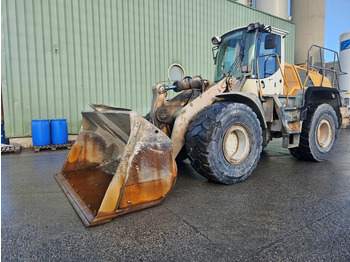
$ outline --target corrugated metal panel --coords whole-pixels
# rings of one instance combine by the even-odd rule
[[[179,63],[184,67],[187,75],[201,74],[208,79],[212,79],[214,68],[212,59],[210,38],[214,35],[219,35],[233,28],[259,21],[291,32],[287,39],[287,61],[293,62],[294,52],[294,25],[284,20],[261,13],[248,7],[225,0],[218,1],[210,0],[131,0],[127,1],[101,0],[3,0],[2,5],[2,86],[4,105],[6,135],[10,137],[31,135],[31,119],[68,118],[69,133],[78,133],[81,121],[80,111],[89,109],[88,103],[103,103],[120,107],[127,107],[144,114],[149,110],[151,99],[151,85],[158,81],[166,81],[168,67],[174,63]]]

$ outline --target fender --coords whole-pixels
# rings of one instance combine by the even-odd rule
[[[314,86],[312,87],[308,87],[305,92],[305,98],[304,105],[302,108],[302,115],[303,121],[306,117],[306,115],[307,107],[311,104],[321,104],[326,103],[332,106],[336,113],[338,120],[339,126],[341,125],[342,119],[341,112],[340,114],[341,100],[339,90],[335,89],[336,88],[322,87],[318,87]]]
[[[236,92],[229,92],[221,94],[220,94],[215,97],[222,98],[227,101],[241,103],[246,105],[250,107],[254,112],[257,116],[260,122],[261,127],[264,129],[268,128],[267,127],[266,121],[265,119],[264,112],[261,101],[260,100],[256,95],[250,93]]]

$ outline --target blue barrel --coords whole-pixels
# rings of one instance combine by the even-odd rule
[[[65,119],[52,119],[50,120],[51,130],[51,138],[52,144],[64,144],[68,142],[68,135],[67,120]]]
[[[32,120],[32,136],[33,146],[40,146],[49,145],[50,143],[50,124],[48,119],[43,119],[41,120]]]
[[[1,144],[5,144],[4,129],[4,125],[5,124],[1,123]]]

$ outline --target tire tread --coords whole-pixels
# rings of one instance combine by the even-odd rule
[[[222,183],[229,184],[241,182],[249,176],[251,172],[241,177],[233,178],[230,182],[225,181],[221,178],[217,178],[223,174],[217,174],[216,175],[210,165],[209,156],[209,145],[213,139],[218,135],[214,133],[218,131],[221,123],[216,121],[218,115],[226,114],[226,111],[229,110],[228,105],[233,103],[227,102],[218,102],[206,108],[195,117],[190,125],[186,134],[186,147],[189,159],[193,168],[202,176],[210,180]],[[258,162],[258,158],[251,168],[254,170]],[[255,113],[248,107],[249,112],[256,117]],[[262,149],[260,144],[259,157]],[[197,132],[199,127],[201,131]]]

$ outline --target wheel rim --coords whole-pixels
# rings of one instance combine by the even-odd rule
[[[331,144],[332,138],[332,132],[331,125],[329,121],[325,119],[322,119],[319,124],[317,128],[317,141],[318,145],[322,148],[326,148],[327,147]]]
[[[245,160],[248,155],[250,151],[250,143],[251,145],[250,138],[248,132],[244,126],[238,125],[233,125],[226,131],[223,142],[223,150],[224,156],[227,161],[232,164],[238,164]]]

